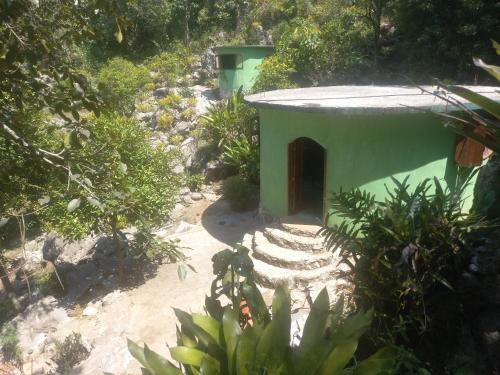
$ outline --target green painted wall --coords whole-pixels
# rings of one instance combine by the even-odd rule
[[[215,48],[216,54],[218,55],[229,54],[235,54],[241,56],[242,65],[242,69],[231,70],[223,69],[219,69],[218,73],[219,79],[219,88],[221,97],[227,97],[231,95],[231,93],[236,91],[243,85],[243,91],[248,92],[253,86],[259,72],[257,68],[262,62],[264,58],[272,54],[274,50],[272,46],[221,46]]]
[[[426,114],[395,114],[352,116],[260,108],[261,154],[261,207],[276,216],[288,215],[288,144],[299,137],[309,137],[323,146],[326,150],[326,181],[327,201],[332,191],[347,190],[357,187],[375,194],[378,200],[386,196],[385,183],[389,187],[393,186],[390,175],[400,180],[410,174],[409,182],[413,185],[427,178],[437,177],[453,187],[457,174],[457,169],[454,160],[455,134],[445,128],[434,118]],[[470,208],[471,199],[468,200],[466,209]]]

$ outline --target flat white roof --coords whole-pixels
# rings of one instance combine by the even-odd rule
[[[418,87],[402,86],[330,86],[324,87],[303,88],[271,91],[245,96],[245,101],[257,107],[263,107],[276,108],[299,111],[323,112],[347,114],[399,113],[415,113],[424,110],[442,111],[453,110],[445,101],[425,92]],[[478,86],[462,86],[495,100],[500,102],[500,87]],[[472,109],[477,108],[463,99],[453,96]],[[432,92],[436,90],[436,86],[421,86],[426,90]]]

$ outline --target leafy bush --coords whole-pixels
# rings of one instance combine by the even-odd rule
[[[0,327],[0,346],[3,358],[7,361],[16,361],[21,359],[22,352],[19,346],[19,342],[17,334],[17,330],[13,323],[7,323]]]
[[[193,58],[186,49],[181,51],[169,52],[164,52],[154,56],[146,61],[144,65],[149,71],[153,72],[154,81],[162,85],[171,86],[175,86],[177,79],[184,77],[189,72],[193,59]]]
[[[168,140],[170,144],[174,145],[178,145],[182,142],[184,138],[179,134],[173,134],[171,135],[170,135]]]
[[[180,115],[181,119],[185,121],[189,121],[193,120],[196,114],[196,113],[195,109],[191,108],[188,108],[183,111],[182,111]]]
[[[215,280],[212,284],[212,296],[206,299],[207,314],[190,314],[174,308],[180,324],[178,331],[178,346],[170,349],[171,357],[181,364],[181,369],[145,346],[141,348],[132,341],[128,341],[129,352],[144,366],[143,372],[153,375],[168,374],[176,375],[196,373],[231,374],[331,374],[350,373],[360,375],[373,375],[385,373],[394,367],[395,357],[392,349],[384,348],[363,361],[356,362],[353,357],[356,351],[358,339],[370,327],[372,311],[361,312],[345,320],[341,319],[342,303],[337,304],[332,310],[326,289],[322,290],[314,302],[304,327],[299,345],[291,346],[291,301],[288,289],[282,285],[277,288],[274,295],[271,315],[253,279],[253,267],[247,248],[239,247],[237,252],[226,250],[213,256]],[[222,293],[232,302],[223,307],[217,299]],[[248,306],[248,313],[242,313],[241,304]]]
[[[257,185],[252,184],[242,177],[238,175],[232,176],[226,179],[223,184],[223,196],[229,201],[231,208],[237,211],[243,211],[253,209],[257,207],[259,200],[259,190]]]
[[[175,120],[174,116],[171,114],[167,112],[160,114],[157,118],[157,128],[161,130],[167,131],[170,130]]]
[[[194,192],[199,192],[201,189],[205,179],[203,175],[201,174],[191,174],[193,175],[188,175],[186,179],[186,184],[189,189]]]
[[[258,125],[256,111],[244,103],[242,93],[238,92],[226,100],[215,104],[209,107],[207,114],[201,117],[206,121],[204,123],[205,135],[209,141],[217,145],[222,152],[227,145],[243,136],[250,141],[258,132]]]
[[[117,57],[110,60],[107,63],[99,72],[98,79],[99,86],[104,99],[112,109],[121,114],[128,114],[132,112],[134,108],[135,99],[139,91],[146,83],[151,82],[151,78],[147,69],[141,66],[136,66],[133,63],[122,58]]]
[[[62,289],[60,284],[55,273],[54,269],[47,267],[42,269],[35,272],[32,276],[33,288],[43,295],[57,295],[62,293]]]
[[[178,108],[182,102],[182,98],[178,95],[175,93],[171,93],[166,96],[158,101],[158,103],[163,109],[167,110],[173,108]]]
[[[116,220],[115,224],[136,225],[140,222],[156,225],[161,223],[168,215],[174,204],[174,196],[180,185],[180,178],[173,174],[171,165],[173,157],[171,153],[166,153],[161,147],[153,148],[148,143],[150,134],[147,130],[139,126],[131,119],[110,115],[89,118],[89,127],[92,137],[73,151],[81,166],[78,175],[74,176],[64,197],[56,194],[50,196],[50,203],[41,210],[40,217],[46,229],[51,229],[70,238],[80,237],[92,231],[109,231],[111,220]]]
[[[225,146],[225,150],[222,155],[223,162],[231,169],[235,170],[247,181],[258,186],[260,178],[259,171],[260,154],[258,145],[251,145],[246,138],[243,136],[238,139]]]
[[[137,112],[138,111],[143,113],[152,112],[154,108],[152,104],[148,103],[140,103],[136,105]]]
[[[332,199],[332,213],[346,218],[341,224],[323,229],[329,249],[340,249],[340,256],[349,269],[342,275],[354,284],[352,299],[356,308],[361,310],[374,306],[374,324],[370,335],[375,342],[382,340],[395,340],[415,350],[419,358],[432,363],[438,373],[442,373],[448,355],[453,352],[464,316],[464,307],[466,302],[456,290],[460,276],[468,264],[470,244],[469,233],[484,227],[485,223],[473,216],[467,216],[461,213],[462,204],[461,197],[466,185],[461,183],[455,190],[445,190],[436,178],[432,184],[427,180],[419,184],[411,191],[407,177],[402,183],[394,179],[396,187],[385,202],[377,202],[372,194],[357,191],[334,193]]]
[[[286,89],[298,87],[297,84],[292,81],[291,77],[296,71],[290,61],[282,56],[274,56],[267,57],[258,68],[259,74],[252,89],[253,92],[259,92],[280,89]]]
[[[91,353],[83,343],[81,334],[73,332],[73,333],[66,337],[63,342],[55,341],[56,348],[55,355],[53,359],[57,367],[58,374],[68,375],[73,368],[84,360],[88,358]]]

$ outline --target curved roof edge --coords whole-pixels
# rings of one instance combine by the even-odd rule
[[[414,87],[410,86],[327,86],[320,87],[278,90],[259,93],[245,96],[245,101],[255,107],[280,109],[292,111],[334,113],[341,114],[361,115],[391,113],[422,113],[422,111],[430,110],[438,112],[443,112],[449,109],[449,105],[444,100],[422,90],[431,92],[435,91],[437,87],[429,86]],[[461,86],[488,97],[500,103],[500,87],[482,86]],[[449,95],[472,109],[478,109],[478,107],[454,95]]]
[[[233,48],[237,49],[246,48],[257,48],[270,49],[274,49],[274,45],[219,45],[214,47],[215,50],[220,49],[228,49]]]

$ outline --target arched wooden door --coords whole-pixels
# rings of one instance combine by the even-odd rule
[[[326,151],[320,144],[309,138],[302,137],[295,140],[288,145],[288,212],[290,216],[301,212],[311,214],[322,219],[323,215],[324,195],[325,178],[326,156]]]

